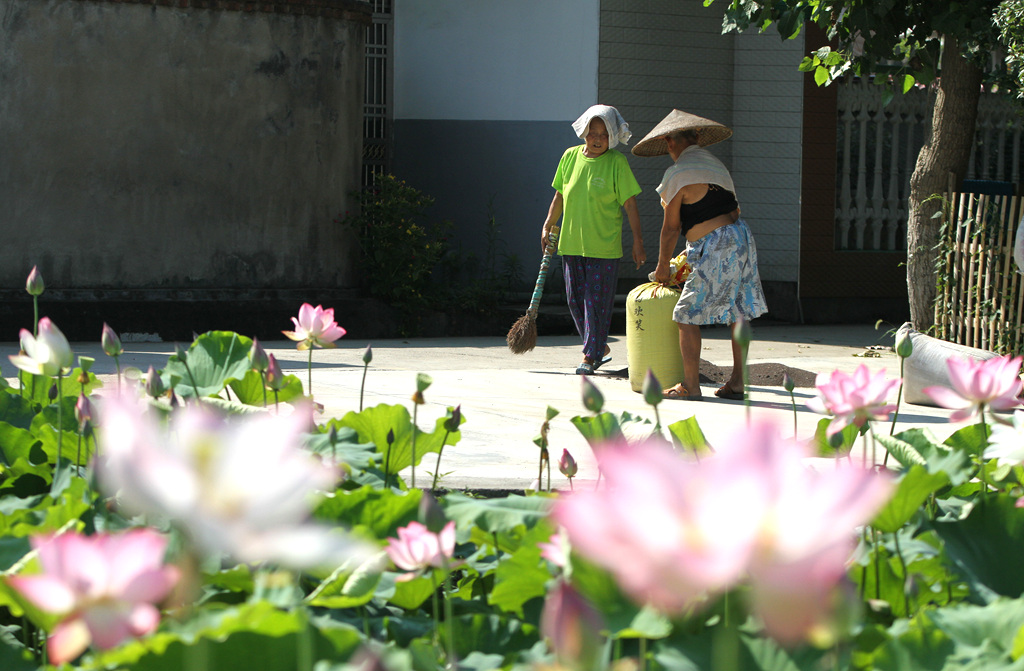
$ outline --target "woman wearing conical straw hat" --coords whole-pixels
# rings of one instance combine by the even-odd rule
[[[664,211],[657,267],[653,274],[656,282],[668,282],[671,262],[680,233],[686,237],[686,259],[691,269],[673,313],[673,319],[678,323],[684,370],[684,381],[663,391],[666,397],[693,400],[703,400],[699,385],[699,364],[701,348],[700,325],[733,324],[741,318],[751,320],[765,313],[767,309],[758,273],[756,248],[748,226],[741,217],[735,187],[728,169],[705,147],[729,138],[733,131],[722,124],[674,109],[631,151],[638,156],[669,155],[674,162],[666,171],[657,189]],[[723,399],[741,400],[745,397],[742,375],[742,348],[734,339],[732,346],[734,364],[730,379],[714,394]]]
[[[628,126],[616,109],[606,105],[594,105],[586,110],[572,125],[575,133],[585,143],[568,148],[560,159],[552,185],[556,191],[542,230],[542,246],[547,244],[552,227],[562,220],[557,252],[562,256],[567,302],[576,327],[584,342],[583,360],[576,369],[576,374],[591,374],[601,365],[610,360],[610,349],[606,343],[610,327],[620,259],[622,255],[622,210],[626,213],[633,236],[632,258],[638,269],[646,260],[638,211],[635,200],[641,189],[630,168],[626,157],[614,148],[619,144],[627,143],[631,136]]]

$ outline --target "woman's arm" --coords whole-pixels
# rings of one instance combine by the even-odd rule
[[[628,198],[623,205],[625,211],[629,222],[633,238],[633,245],[632,254],[633,260],[638,270],[646,261],[646,252],[643,244],[642,233],[639,215],[635,196]]]
[[[658,265],[654,272],[655,282],[667,283],[671,275],[670,264],[681,231],[680,206],[683,201],[685,188],[679,190],[672,199],[664,208],[663,226],[660,235]]]
[[[542,253],[546,250],[552,226],[556,225],[562,215],[563,207],[563,194],[557,191],[556,192],[549,207],[549,210],[542,229]]]

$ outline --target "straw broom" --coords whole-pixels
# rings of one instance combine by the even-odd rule
[[[536,319],[543,288],[548,272],[551,257],[555,253],[560,227],[552,226],[542,260],[538,277],[527,313],[513,324],[507,335],[507,343],[512,353],[521,354],[531,350],[536,346],[537,334]]]

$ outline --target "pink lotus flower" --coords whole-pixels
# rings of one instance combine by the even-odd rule
[[[440,568],[448,565],[454,552],[455,536],[455,522],[448,522],[439,533],[432,532],[423,524],[414,521],[405,527],[397,529],[398,539],[389,538],[386,552],[396,566],[404,570],[416,572],[400,577],[399,580],[410,580],[418,573],[430,567]]]
[[[156,630],[161,616],[154,605],[165,598],[179,579],[178,568],[162,565],[167,542],[166,538],[149,529],[136,529],[116,534],[100,534],[90,536],[68,533],[55,537],[33,538],[32,544],[38,554],[44,573],[37,575],[13,576],[7,582],[36,607],[61,618],[48,640],[47,646],[51,662],[58,665],[73,660],[92,643],[102,649],[112,648],[127,638],[141,636]]]
[[[837,369],[828,377],[820,373],[816,379],[816,385],[819,396],[808,400],[807,407],[817,413],[834,415],[834,419],[829,426],[827,433],[829,437],[841,431],[850,424],[861,427],[870,419],[886,419],[896,408],[896,404],[889,404],[887,400],[892,391],[901,383],[900,379],[886,380],[884,370],[872,375],[867,366],[862,364],[850,375]]]
[[[558,464],[559,471],[565,476],[571,480],[578,472],[578,464],[569,452],[563,448],[563,452]]]
[[[980,413],[983,407],[988,407],[992,410],[1008,410],[1019,406],[1022,384],[1019,376],[1022,357],[1003,356],[981,361],[959,358],[951,358],[946,361],[952,389],[939,386],[928,387],[923,390],[940,406],[953,409],[949,420],[954,422],[966,420]]]
[[[335,341],[346,334],[346,330],[338,325],[334,319],[334,308],[324,309],[319,305],[314,308],[308,303],[304,303],[300,308],[298,318],[291,318],[295,326],[295,331],[281,331],[285,336],[294,341],[298,342],[297,349],[301,351],[312,347],[333,348]]]
[[[746,577],[752,581],[753,608],[762,619],[769,634],[784,642],[798,641],[829,614],[830,596],[843,575],[854,544],[856,527],[870,520],[891,494],[891,484],[884,476],[852,466],[830,467],[818,473],[806,467],[807,448],[792,440],[782,440],[776,426],[757,422],[740,430],[713,455],[695,463],[662,444],[610,445],[596,452],[608,481],[607,489],[564,496],[556,503],[552,517],[566,528],[575,551],[610,570],[628,595],[668,612],[679,613],[697,604],[702,597],[730,589]]]
[[[11,362],[18,368],[31,374],[54,377],[71,368],[73,361],[73,354],[66,338],[53,322],[46,316],[38,321],[38,335],[36,336],[26,329],[21,329],[19,334],[21,349],[25,354],[9,355]]]
[[[31,295],[37,297],[43,293],[45,289],[45,284],[42,275],[38,270],[37,266],[33,266],[26,280],[26,291]]]
[[[746,567],[758,529],[757,509],[751,505],[749,493],[752,483],[748,467],[737,471],[729,460],[713,458],[691,463],[667,446],[648,442],[639,444],[611,443],[596,451],[601,472],[606,476],[607,488],[576,492],[558,499],[552,512],[553,521],[565,527],[574,550],[611,571],[627,594],[667,612],[682,612],[708,593],[727,589],[738,581]]]
[[[200,406],[190,405],[177,410],[164,426],[154,414],[118,397],[105,402],[100,430],[103,448],[97,469],[100,485],[108,494],[117,494],[120,505],[133,514],[155,514],[166,517],[185,530],[195,545],[207,552],[224,553],[244,563],[274,562],[287,567],[301,569],[316,566],[335,566],[348,559],[362,556],[368,549],[339,530],[308,521],[319,490],[333,489],[339,474],[301,448],[300,435],[311,422],[308,411],[286,415],[257,414],[227,420]]]
[[[599,668],[597,664],[600,655],[604,623],[598,611],[565,580],[559,579],[555,588],[546,597],[540,621],[541,636],[547,641],[559,662],[568,668],[579,669]]]
[[[101,337],[101,347],[106,355],[115,358],[123,354],[123,346],[120,339],[114,330],[108,324],[104,323],[102,328]]]
[[[570,549],[569,541],[564,529],[559,529],[559,531],[551,535],[547,542],[537,544],[541,550],[540,554],[542,558],[546,559],[559,568],[565,568],[568,564]]]

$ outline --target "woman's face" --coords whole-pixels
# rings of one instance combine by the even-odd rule
[[[588,132],[585,139],[586,143],[586,152],[589,157],[593,157],[601,155],[607,150],[609,138],[605,123],[599,118],[594,118],[589,125]]]

